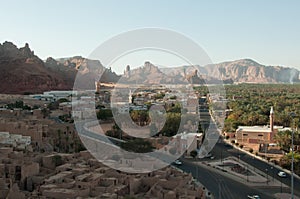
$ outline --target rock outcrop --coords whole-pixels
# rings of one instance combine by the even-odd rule
[[[258,63],[250,59],[243,59],[241,60],[233,61],[229,62],[225,62],[218,64],[205,66],[204,68],[207,74],[213,77],[219,77],[222,79],[231,79],[235,82],[260,83],[291,83],[299,81],[299,71],[293,68],[282,67],[278,66],[265,66]]]
[[[157,84],[161,83],[161,84],[165,83],[169,83],[172,82],[172,78],[167,76],[167,75],[162,72],[161,72],[159,68],[153,64],[147,61],[146,61],[143,66],[135,69],[130,70],[130,74],[129,76],[127,72],[126,75],[121,78],[120,82],[123,83],[127,83],[146,84]]]
[[[83,76],[89,83],[89,85],[85,85],[90,89],[94,87],[94,81],[99,79],[101,75],[100,81],[105,82],[118,82],[119,76],[110,70],[101,65],[100,61],[87,59],[79,56],[70,58],[61,59],[57,60],[51,57],[47,58],[45,62],[35,55],[33,51],[30,49],[28,44],[21,48],[17,48],[17,46],[10,42],[5,42],[0,45],[0,93],[16,94],[33,93],[39,93],[50,90],[71,90],[73,87],[75,79],[77,74]]]
[[[168,68],[161,69],[166,75],[171,76],[178,78],[178,75],[184,75],[188,78],[197,78],[193,71],[197,70],[198,76],[207,83],[213,83],[221,80],[225,83],[283,83],[292,83],[299,82],[299,72],[296,68],[292,68],[277,66],[266,66],[258,63],[250,59],[243,59],[239,60],[221,63],[217,64],[212,64],[204,66],[187,66]]]
[[[25,44],[25,47],[18,49],[13,43],[9,42],[5,42],[1,45],[0,43],[0,81],[0,93],[15,93],[19,94],[30,93],[36,93],[48,90],[57,89],[69,89],[71,86],[70,82],[64,82],[62,77],[54,72],[46,68],[43,61],[33,54],[35,53],[30,49],[28,44]]]

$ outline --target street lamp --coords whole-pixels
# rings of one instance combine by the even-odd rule
[[[297,116],[296,115],[293,111],[291,114],[290,112],[290,117],[291,117],[293,122],[292,123],[292,137],[291,141],[292,155],[291,170],[291,199],[294,199],[294,167],[293,169],[294,165],[294,126],[295,120],[293,119]]]
[[[264,169],[266,170],[266,175],[267,181],[266,179],[266,184],[268,184],[268,169]]]
[[[273,180],[274,182],[274,171],[272,166],[271,168],[272,172]]]
[[[223,154],[223,150],[221,150],[221,161],[222,167],[224,167],[223,160],[224,159]]]
[[[249,181],[248,174],[249,176],[248,172],[249,172],[248,168],[248,164],[247,163],[247,168],[246,172],[247,176],[247,182]]]
[[[253,164],[253,170],[255,173],[255,166]],[[253,163],[254,161],[254,157],[252,157]]]
[[[280,188],[282,194],[282,178],[280,178],[281,187]]]

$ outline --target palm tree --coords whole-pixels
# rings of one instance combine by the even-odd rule
[[[281,148],[282,149],[287,152],[290,150],[291,137],[292,133],[290,130],[285,130],[287,131],[281,131],[277,132],[276,136],[275,134],[275,139]]]

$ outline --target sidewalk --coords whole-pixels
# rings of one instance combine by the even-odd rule
[[[247,163],[237,159],[236,157],[228,157],[223,160],[223,164],[219,161],[214,161],[209,163],[209,164],[218,169],[225,172],[229,173],[238,177],[242,180],[247,182],[246,183],[250,186],[262,186],[260,185],[271,187],[280,187],[281,183],[276,179],[271,176],[273,175],[267,175],[254,167],[249,165]],[[240,169],[244,171],[246,173],[240,173],[233,170],[233,166],[240,167]],[[282,187],[287,187],[283,183]]]
[[[248,186],[261,186],[276,187],[280,187],[281,183],[276,179],[273,180],[272,176],[268,175],[268,183],[266,178],[266,174],[257,169],[253,169],[253,167],[242,161],[238,161],[235,157],[229,157],[229,159],[224,159],[223,163],[224,162],[229,161],[234,164],[237,164],[245,168],[247,168],[247,164],[248,165],[248,169],[251,173],[253,175],[246,175],[240,174],[231,170],[229,167],[223,166],[222,166],[220,161],[204,162],[194,161],[190,160],[188,161],[194,162],[193,163],[203,167],[209,168],[212,170],[216,171],[222,175],[226,176],[234,180],[242,183]],[[284,184],[282,184],[282,187],[288,187]]]
[[[274,194],[276,198],[281,199],[290,199],[291,198],[291,194],[289,193],[278,193]],[[298,196],[294,195],[294,199],[300,199]]]
[[[263,161],[271,166],[283,171],[286,173],[290,174],[291,176],[291,171],[283,168],[280,166],[273,163],[273,164],[265,159],[259,156],[257,156],[254,154],[247,151],[236,146],[232,144],[227,140],[223,139],[224,142],[232,146],[234,146],[232,147],[247,154],[248,155],[260,160]],[[300,179],[300,177],[294,173],[293,176],[299,179]]]
[[[281,185],[284,190],[282,191],[287,192],[288,192],[287,188],[289,187],[275,179],[273,182],[272,176],[269,176],[269,180],[267,185],[265,175],[257,174],[255,178],[254,176],[255,181],[259,179],[260,182],[253,182],[247,181],[247,179],[238,175],[232,173],[224,170],[222,167],[218,167],[211,164],[213,162],[204,162],[196,161],[193,159],[185,159],[188,161],[192,163],[218,173],[231,179],[249,186],[264,188],[263,187],[269,188],[276,188],[280,189]],[[273,196],[277,199],[290,199],[290,193],[283,193],[277,192],[279,193],[274,193]],[[262,172],[261,171],[256,169],[255,172],[256,173]],[[248,164],[241,161],[238,163],[244,164]],[[300,199],[298,196],[294,196],[295,199]]]

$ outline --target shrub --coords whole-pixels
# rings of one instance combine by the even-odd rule
[[[199,153],[195,150],[194,150],[190,152],[190,157],[191,155],[194,159],[197,155]]]
[[[54,155],[52,158],[52,160],[55,165],[55,166],[59,166],[62,165],[63,161],[62,163],[62,157],[58,155]]]
[[[249,150],[250,153],[253,153],[253,149],[251,147]]]
[[[235,142],[235,140],[232,140],[231,143],[234,144]]]
[[[225,135],[225,139],[228,140],[229,138],[228,134],[226,137]]]
[[[242,143],[239,147],[242,149],[243,147]]]

